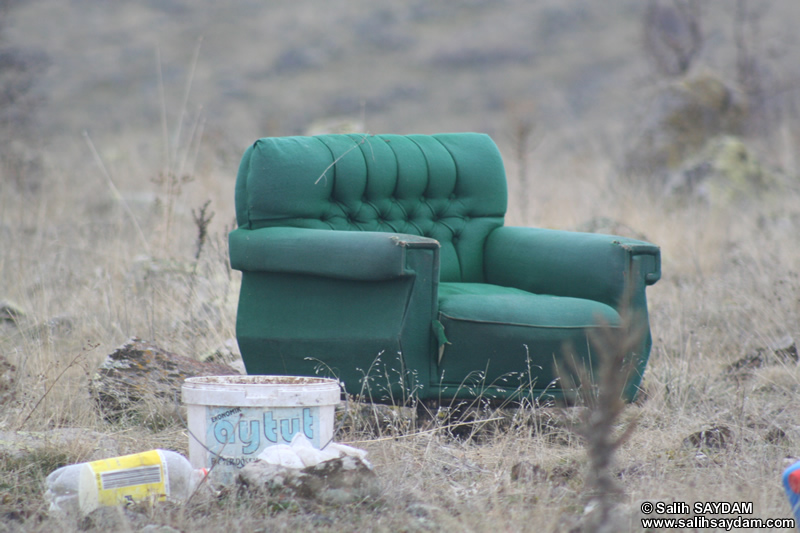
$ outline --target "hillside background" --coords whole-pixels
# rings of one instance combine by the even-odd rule
[[[360,0],[299,0],[290,2],[157,0],[138,2],[105,2],[85,0],[33,0],[13,3],[4,16],[3,45],[37,59],[31,92],[38,100],[30,116],[37,126],[35,139],[44,149],[91,159],[81,133],[87,131],[109,164],[120,158],[136,158],[164,165],[165,144],[186,143],[191,131],[203,133],[197,164],[207,165],[221,156],[227,173],[232,176],[241,150],[259,136],[300,134],[329,119],[357,121],[370,133],[431,133],[445,131],[483,131],[508,150],[521,119],[535,124],[534,147],[544,141],[547,149],[535,155],[540,162],[564,151],[573,155],[587,144],[601,143],[600,150],[612,156],[629,142],[626,128],[646,114],[652,90],[665,80],[644,52],[644,0],[593,2],[589,0],[474,0],[379,2]],[[744,2],[757,22],[750,45],[757,48],[763,74],[780,86],[781,97],[799,91],[794,80],[800,79],[800,38],[795,30],[800,14],[800,3],[790,0]],[[692,69],[708,69],[735,83],[734,1],[706,0],[703,5],[703,44]],[[163,139],[164,117],[169,138]]]

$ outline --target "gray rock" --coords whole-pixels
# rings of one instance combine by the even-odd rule
[[[676,170],[689,158],[702,148],[709,139],[721,134],[736,134],[741,131],[747,114],[746,104],[738,100],[735,92],[713,73],[706,72],[672,82],[657,90],[645,115],[639,122],[636,143],[627,158],[628,171],[650,177],[655,176],[666,179],[667,173]]]
[[[261,460],[254,461],[242,469],[237,479],[238,484],[242,490],[266,493],[273,496],[304,499],[331,505],[342,505],[377,499],[380,494],[380,484],[376,475],[369,465],[359,457],[345,456],[340,458],[322,462],[316,465],[302,469],[293,469],[271,464]]]
[[[725,370],[725,374],[736,377],[747,377],[756,369],[770,365],[797,365],[800,358],[795,340],[791,336],[787,335],[777,340],[765,347],[761,347],[739,359],[730,365]]]
[[[539,465],[528,461],[522,461],[513,465],[510,472],[510,477],[512,481],[529,483],[546,481],[548,477],[547,471]]]
[[[1,406],[14,399],[16,395],[17,370],[15,365],[11,364],[1,352],[0,355],[0,406]]]
[[[9,300],[0,300],[0,321],[15,323],[26,316],[26,313],[22,310],[20,306]]]
[[[699,153],[685,161],[676,172],[672,173],[666,185],[665,191],[667,195],[683,197],[693,197],[707,203],[720,206],[759,197],[771,189],[775,189],[780,183],[779,173],[767,168],[749,146],[736,136],[720,136],[708,141]]]
[[[683,440],[683,446],[689,448],[696,448],[702,450],[720,450],[728,448],[734,442],[734,435],[732,430],[726,426],[722,425],[717,425],[691,434]]]
[[[141,408],[152,408],[154,403],[176,406],[180,403],[180,389],[184,380],[189,377],[219,375],[239,375],[238,371],[224,364],[203,362],[166,351],[153,344],[137,338],[132,338],[108,356],[91,379],[89,384],[90,394],[105,418],[111,422],[127,415],[136,415]]]

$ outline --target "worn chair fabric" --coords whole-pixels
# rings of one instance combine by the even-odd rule
[[[598,327],[614,328],[621,335],[638,334],[638,341],[627,356],[637,362],[624,394],[629,401],[635,396],[651,347],[645,288],[660,278],[660,256],[658,246],[622,237],[503,225],[507,204],[506,178],[500,153],[489,136],[472,132],[434,135],[330,135],[260,139],[245,151],[236,182],[237,227],[229,236],[231,267],[243,271],[236,334],[248,374],[323,375],[340,378],[348,392],[384,402],[401,402],[413,397],[430,400],[477,397],[504,399],[519,397],[563,396],[570,380],[557,380],[582,365],[595,368],[597,356],[587,333]],[[631,325],[620,317],[623,308],[630,310]]]

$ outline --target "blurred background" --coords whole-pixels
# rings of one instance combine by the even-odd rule
[[[45,212],[63,240],[68,232],[81,231],[80,238],[99,243],[98,231],[136,243],[150,256],[192,255],[198,224],[192,213],[208,202],[204,232],[223,235],[234,226],[233,189],[240,156],[258,137],[329,132],[406,133],[477,131],[491,134],[503,152],[510,188],[508,223],[620,234],[652,240],[670,252],[673,239],[683,247],[685,232],[664,227],[664,213],[681,213],[695,226],[704,217],[721,228],[731,226],[712,213],[737,213],[750,204],[754,216],[800,223],[772,201],[797,190],[800,101],[800,2],[793,0],[471,0],[380,2],[361,0],[297,0],[292,2],[181,0],[110,2],[83,0],[0,0],[0,209],[7,236],[24,227],[41,235]],[[683,254],[676,250],[665,258],[669,265]],[[10,214],[21,200],[27,208],[17,215]],[[723,244],[732,230],[714,233]]]
[[[152,162],[167,158],[168,146],[193,144],[197,165],[208,165],[213,158],[237,157],[252,140],[261,136],[301,134],[344,129],[374,133],[430,133],[446,131],[479,131],[489,133],[509,151],[532,149],[544,142],[549,149],[536,158],[548,158],[553,151],[577,155],[589,143],[621,164],[644,120],[660,111],[659,89],[666,83],[706,72],[748,103],[751,123],[762,135],[785,124],[788,114],[795,116],[800,74],[797,26],[800,4],[794,0],[609,0],[475,0],[372,2],[365,0],[298,0],[290,2],[183,0],[108,2],[85,0],[2,0],[0,39],[0,115],[6,139],[24,140],[29,149],[63,150],[87,156],[83,131],[88,132],[103,158],[143,157]],[[237,161],[223,160],[232,175]]]

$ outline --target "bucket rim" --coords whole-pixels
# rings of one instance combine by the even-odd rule
[[[241,406],[262,407],[268,405],[275,407],[337,405],[341,400],[341,386],[337,380],[326,378],[295,376],[281,376],[241,375],[239,376],[208,376],[189,378],[185,380],[181,388],[183,402],[188,405],[223,406]]]
[[[191,377],[184,380],[183,385],[198,386],[201,388],[206,385],[211,386],[218,386],[273,387],[301,386],[306,387],[333,387],[340,388],[340,383],[337,379],[306,376],[260,375],[224,375],[222,376],[209,376]]]

